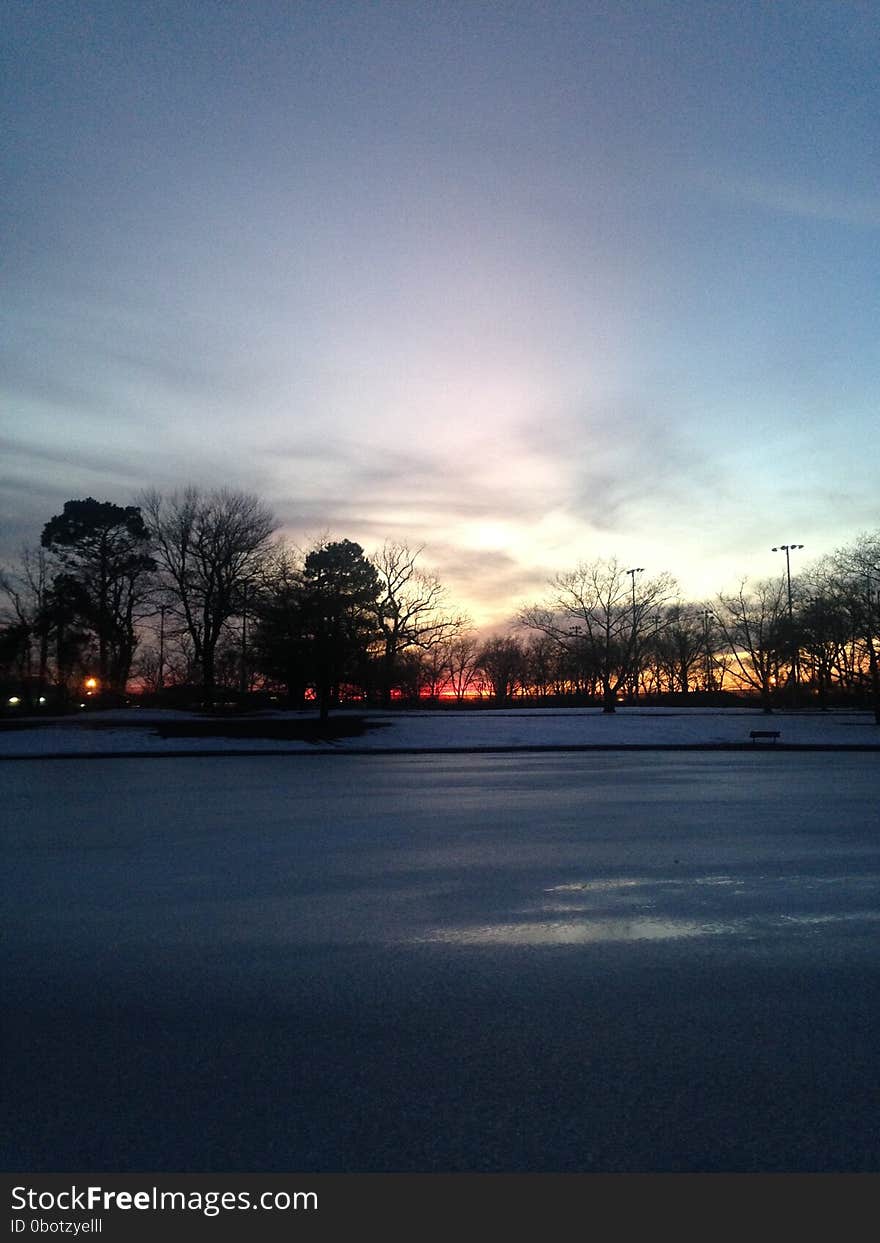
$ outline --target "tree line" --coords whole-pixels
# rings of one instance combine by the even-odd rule
[[[276,538],[275,517],[255,494],[226,489],[211,492],[192,486],[169,494],[148,490],[130,507],[90,498],[70,501],[44,525],[39,544],[0,574],[0,673],[5,711],[85,701],[83,695],[108,704],[136,692],[162,702],[213,704],[265,694],[294,707],[313,703],[323,717],[340,702],[363,701],[388,706],[397,701],[594,703],[611,713],[619,703],[686,697],[755,696],[763,707],[872,704],[879,724],[878,643],[880,600],[880,532],[864,535],[796,575],[740,587],[709,602],[683,602],[673,577],[605,559],[586,561],[550,580],[543,600],[523,606],[507,632],[481,638],[465,613],[453,607],[438,576],[420,563],[422,550],[390,539],[370,556],[353,540],[324,538],[305,551]]]

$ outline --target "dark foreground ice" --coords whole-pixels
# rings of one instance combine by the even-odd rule
[[[337,756],[3,763],[0,778],[6,816],[4,1062],[8,1171],[863,1171],[880,1169],[880,826],[877,755],[746,753],[341,757]]]

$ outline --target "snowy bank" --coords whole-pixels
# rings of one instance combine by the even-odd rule
[[[366,728],[358,735],[327,740],[223,737],[223,721],[212,719],[210,737],[162,737],[162,729],[181,721],[207,721],[197,714],[129,708],[45,720],[30,717],[0,732],[0,758],[25,758],[56,755],[83,756],[105,754],[148,755],[261,752],[319,752],[470,751],[597,747],[810,746],[829,747],[880,747],[880,731],[870,711],[775,711],[770,717],[755,709],[665,708],[624,707],[609,716],[596,709],[437,710],[340,712],[331,719],[363,719]],[[267,733],[283,721],[318,724],[314,713],[272,713],[246,718],[251,723],[267,722]],[[779,741],[750,741],[751,730],[779,730]]]

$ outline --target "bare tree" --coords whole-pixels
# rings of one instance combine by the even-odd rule
[[[550,695],[558,673],[560,650],[557,644],[547,635],[536,633],[530,637],[525,647],[526,665],[526,674],[530,692],[540,699],[545,699]]]
[[[774,692],[779,683],[786,650],[787,597],[785,579],[760,581],[750,593],[743,582],[736,596],[720,596],[715,616],[720,632],[733,660],[737,676],[747,687],[758,692],[765,712],[771,712]]]
[[[488,640],[481,648],[478,659],[478,670],[485,675],[492,688],[492,692],[497,706],[504,706],[523,682],[526,675],[527,659],[526,652],[521,642],[515,636],[496,636]]]
[[[449,665],[451,640],[446,639],[438,642],[427,650],[419,652],[422,675],[422,688],[430,700],[435,701],[449,678]]]
[[[706,655],[705,627],[701,624],[700,615],[695,607],[676,602],[657,617],[655,636],[650,646],[658,671],[665,677],[668,690],[674,693],[687,694],[699,670],[701,664],[705,665]]]
[[[416,564],[423,548],[412,550],[404,543],[388,541],[371,559],[379,576],[380,592],[376,605],[376,619],[381,631],[381,693],[384,706],[390,705],[398,658],[413,647],[427,652],[458,634],[464,625],[464,618],[446,613],[446,590],[435,573],[420,569]]]
[[[877,646],[880,641],[880,531],[861,534],[853,544],[836,551],[834,559],[840,578],[848,587],[847,598],[854,631],[859,637],[867,661],[871,699],[876,723],[880,726],[880,653]]]
[[[657,632],[657,612],[675,592],[675,582],[666,572],[647,580],[631,578],[615,559],[598,560],[578,565],[574,571],[556,576],[551,583],[552,595],[547,602],[526,607],[520,614],[522,624],[548,635],[569,652],[584,654],[597,672],[602,694],[603,712],[614,713],[619,690],[634,674],[639,647]]]
[[[239,608],[247,585],[258,579],[276,523],[271,513],[255,495],[223,489],[209,494],[192,485],[166,498],[156,491],[146,492],[139,501],[154,542],[154,554],[160,568],[162,596],[191,640],[206,703],[213,703],[216,681],[215,657],[224,628]]]
[[[22,647],[22,675],[27,679],[36,677],[38,691],[43,691],[49,686],[49,659],[52,630],[51,591],[51,578],[48,553],[42,546],[35,548],[23,547],[18,565],[0,570],[0,587],[7,600],[7,605],[0,613],[0,617],[6,628],[15,628],[21,637]]]
[[[432,672],[426,662],[433,653],[424,652],[418,649],[410,649],[400,655],[397,663],[395,677],[395,690],[400,701],[410,705],[417,705],[425,693],[432,694],[431,681]]]
[[[478,679],[480,649],[475,633],[469,629],[463,631],[450,640],[448,647],[447,660],[449,683],[457,702],[461,703]]]
[[[800,648],[799,668],[807,686],[814,690],[821,710],[825,710],[835,688],[852,687],[857,678],[854,667],[858,660],[855,650],[857,643],[853,611],[847,604],[852,595],[851,587],[832,558],[825,557],[807,567],[800,577],[801,590],[798,605],[798,633]]]

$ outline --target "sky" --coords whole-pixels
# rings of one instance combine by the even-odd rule
[[[772,545],[803,543],[802,565],[880,525],[877,495],[880,323],[880,13],[875,3],[506,0],[286,3],[6,0],[0,70],[3,116],[0,557],[7,560],[73,497],[132,504],[144,488],[231,487],[259,493],[294,543],[349,537],[371,552],[388,539],[406,540],[481,626],[503,626],[522,603],[542,597],[551,575],[600,556],[676,576],[685,598],[700,599],[785,569]]]

